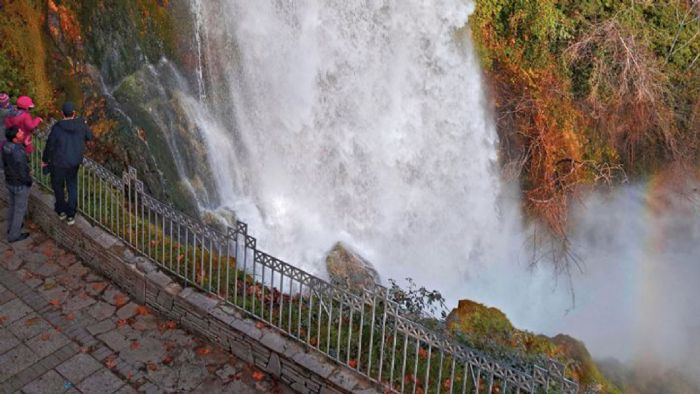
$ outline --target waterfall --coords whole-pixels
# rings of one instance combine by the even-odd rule
[[[469,265],[480,262],[492,232],[498,230],[497,199],[501,187],[497,172],[497,135],[485,105],[479,67],[467,33],[467,18],[474,5],[464,1],[442,1],[432,6],[421,1],[384,2],[376,1],[256,1],[192,1],[202,39],[208,105],[215,113],[220,125],[201,128],[210,147],[211,161],[217,172],[217,188],[222,204],[247,221],[263,249],[309,271],[323,275],[323,256],[339,239],[354,246],[375,263],[382,277],[402,279],[408,275],[435,287],[445,280],[441,272],[456,270],[454,278],[463,278]]]
[[[698,306],[686,300],[698,294],[687,278],[698,278],[697,258],[700,254],[700,217],[696,204],[670,216],[682,228],[657,236],[666,245],[680,233],[684,235],[679,245],[648,250],[649,232],[665,214],[641,215],[648,202],[642,186],[628,186],[612,196],[594,195],[572,215],[572,240],[582,264],[571,276],[578,303],[572,305],[568,281],[555,273],[545,259],[533,266],[528,235],[537,229],[523,225],[518,187],[505,184],[498,175],[497,136],[484,94],[479,66],[469,37],[468,18],[475,5],[468,0],[405,1],[309,0],[190,0],[196,25],[198,101],[189,107],[208,109],[192,113],[206,147],[218,197],[207,209],[233,211],[248,224],[261,249],[309,272],[324,276],[323,257],[336,241],[345,241],[374,263],[383,280],[411,277],[419,284],[442,292],[452,307],[458,298],[471,298],[502,309],[517,326],[553,335],[563,331],[583,339],[596,356],[631,356],[640,351],[640,345],[658,339],[655,350],[673,347],[672,362],[682,364],[700,354],[700,348],[683,346],[700,327]],[[649,306],[648,288],[655,288],[661,303]],[[655,313],[666,318],[663,327],[647,313]],[[663,311],[666,304],[680,305],[686,312],[674,309]],[[664,273],[665,263],[674,269]]]
[[[195,46],[197,57],[196,78],[199,101],[202,103],[206,102],[206,90],[203,72],[204,68],[203,66],[202,41],[204,37],[202,18],[202,7],[201,0],[192,0],[192,7],[194,18],[195,33],[194,31]]]

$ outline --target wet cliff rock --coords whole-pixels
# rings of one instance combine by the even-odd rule
[[[21,94],[31,95],[37,104],[36,112],[46,118],[60,118],[59,107],[64,100],[74,101],[95,132],[98,141],[89,149],[89,155],[119,175],[129,165],[136,168],[148,191],[158,198],[167,201],[192,214],[197,214],[192,188],[204,189],[202,179],[191,177],[194,169],[178,167],[169,140],[174,134],[187,135],[183,140],[189,149],[179,151],[183,163],[206,163],[201,147],[185,128],[191,126],[182,122],[182,102],[164,89],[158,91],[149,71],[163,69],[164,59],[186,68],[193,62],[188,61],[186,41],[191,40],[187,1],[127,0],[113,2],[91,1],[47,0],[34,2],[17,1],[3,2],[3,17],[0,21],[0,34],[3,38],[0,49],[0,90],[8,91],[14,99]],[[187,179],[182,179],[178,170],[183,170]]]
[[[326,258],[326,267],[332,283],[341,286],[351,289],[374,289],[380,282],[379,275],[370,263],[341,242],[337,242],[328,254]]]

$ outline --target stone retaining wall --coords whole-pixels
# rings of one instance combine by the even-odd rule
[[[193,332],[219,344],[244,361],[253,364],[274,376],[296,391],[303,393],[373,393],[380,392],[374,384],[362,376],[288,337],[274,328],[265,326],[260,329],[256,321],[245,317],[239,310],[207,295],[194,288],[183,288],[155,265],[145,258],[138,256],[120,240],[78,216],[74,226],[68,226],[59,220],[53,211],[53,196],[35,188],[30,195],[30,218],[61,245],[81,258],[83,262],[108,277],[138,302],[146,304],[163,317],[179,322]],[[6,199],[5,193],[1,193],[1,198]]]

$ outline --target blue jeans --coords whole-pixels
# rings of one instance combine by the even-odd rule
[[[30,190],[30,186],[13,186],[7,185],[9,196],[8,218],[7,241],[14,241],[20,239],[22,226],[26,212],[27,212],[28,200]]]
[[[67,168],[53,167],[51,170],[51,184],[55,197],[55,204],[54,209],[57,214],[65,213],[69,217],[74,217],[77,209],[77,193],[78,171],[79,167]],[[63,189],[66,188],[68,192],[68,199],[66,202],[66,197]]]

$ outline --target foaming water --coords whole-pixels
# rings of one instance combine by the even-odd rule
[[[348,241],[375,263],[383,278],[412,276],[437,288],[448,269],[463,277],[468,266],[480,262],[498,223],[496,201],[500,186],[496,167],[496,133],[485,108],[479,69],[469,40],[462,38],[472,3],[460,1],[443,1],[430,6],[420,1],[387,2],[247,1],[193,2],[205,35],[204,46],[209,103],[226,129],[236,131],[222,135],[210,126],[202,130],[210,141],[213,166],[226,169],[217,175],[217,187],[223,202],[246,221],[264,249],[310,271],[323,274],[322,257],[337,240]],[[235,149],[220,149],[227,139],[235,141]]]

